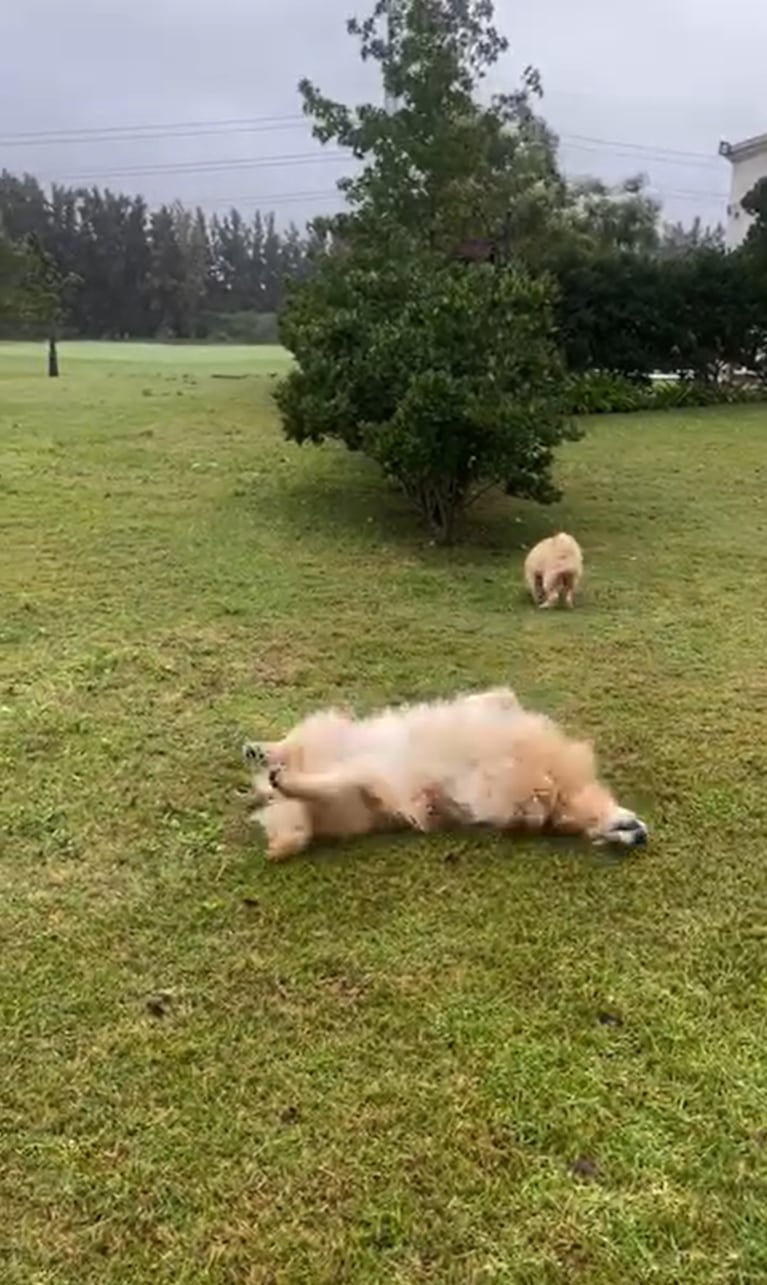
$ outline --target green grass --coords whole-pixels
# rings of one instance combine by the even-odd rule
[[[363,461],[330,448],[299,450],[282,443],[270,402],[270,374],[285,365],[277,350],[62,345],[62,379],[45,380],[43,349],[0,346],[0,1026],[0,1278],[4,1285],[422,1285],[553,1285],[654,1282],[706,1285],[767,1281],[767,1059],[765,1055],[765,635],[765,408],[603,419],[561,457],[565,502],[554,511],[498,501],[479,515],[471,543],[448,554],[432,548],[400,501]],[[313,705],[348,697],[361,706],[510,680],[523,697],[597,738],[606,777],[652,824],[652,846],[638,858],[609,859],[580,846],[481,836],[373,838],[270,867],[238,801],[240,737],[280,731]],[[560,523],[583,540],[589,576],[582,604],[575,613],[535,614],[519,591],[522,547]]]

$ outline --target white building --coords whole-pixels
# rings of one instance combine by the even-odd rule
[[[720,142],[719,154],[729,160],[732,166],[730,194],[727,210],[726,243],[728,249],[734,249],[744,240],[752,219],[741,207],[742,198],[750,191],[761,178],[767,178],[767,133],[736,143]]]

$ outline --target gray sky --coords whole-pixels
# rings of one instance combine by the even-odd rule
[[[336,98],[358,102],[380,93],[343,26],[349,13],[367,14],[370,0],[81,0],[54,5],[48,0],[9,1],[0,7],[0,168],[33,172],[43,181],[93,182],[143,194],[153,203],[177,197],[222,213],[227,206],[274,208],[282,222],[332,208],[334,181],[344,168],[319,150],[300,119],[296,82],[306,74]],[[663,199],[667,217],[689,222],[697,212],[709,223],[723,218],[730,167],[716,156],[719,138],[737,139],[767,131],[764,60],[767,43],[767,7],[762,0],[647,0],[639,4],[625,0],[496,0],[497,23],[510,39],[513,49],[494,78],[494,89],[514,85],[527,62],[540,68],[545,86],[544,113],[562,138],[562,158],[569,173],[592,173],[612,181],[642,169]],[[17,141],[21,133],[114,129],[112,137],[50,142]],[[138,137],[119,137],[117,127],[153,126]],[[171,130],[181,122],[200,122],[197,128]]]

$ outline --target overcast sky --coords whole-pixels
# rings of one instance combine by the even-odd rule
[[[282,222],[332,208],[334,180],[344,169],[320,151],[300,119],[296,82],[306,74],[333,96],[354,102],[377,96],[379,89],[344,29],[345,17],[370,10],[369,0],[121,0],[27,0],[0,4],[0,168],[33,172],[43,181],[92,182],[144,193],[152,203],[177,197],[222,212],[228,206],[274,208]],[[564,166],[570,173],[593,173],[610,180],[643,170],[664,202],[667,217],[689,221],[698,212],[710,223],[724,217],[730,166],[716,155],[720,138],[734,140],[767,131],[766,77],[767,7],[763,0],[557,0],[496,0],[497,23],[511,40],[511,52],[493,81],[496,88],[514,85],[527,62],[540,68],[545,86],[544,113],[561,137]],[[108,139],[19,140],[19,134],[115,130]],[[135,126],[153,126],[137,139]]]

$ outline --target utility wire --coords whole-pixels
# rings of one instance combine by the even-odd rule
[[[330,162],[346,161],[350,159],[344,152],[281,154],[270,157],[223,158],[206,162],[195,161],[113,169],[73,174],[58,175],[47,181],[57,183],[99,182],[106,178],[190,174],[224,172],[236,169],[303,166],[309,164],[323,166]]]
[[[0,135],[0,147],[19,147],[27,145],[55,145],[105,141],[149,141],[156,139],[199,136],[213,134],[282,131],[307,122],[307,118],[299,114],[163,123],[152,123],[49,130]],[[636,152],[655,160],[684,161],[715,165],[720,163],[720,157],[702,152],[625,140],[608,139],[584,134],[563,132],[559,135],[560,141],[572,146],[630,153]]]
[[[214,132],[237,132],[255,130],[283,129],[301,123],[305,118],[300,115],[287,115],[215,120],[99,127],[75,129],[55,129],[33,132],[0,134],[0,146],[42,145],[99,141],[127,141],[155,138],[186,136]],[[185,131],[180,136],[178,131]]]

